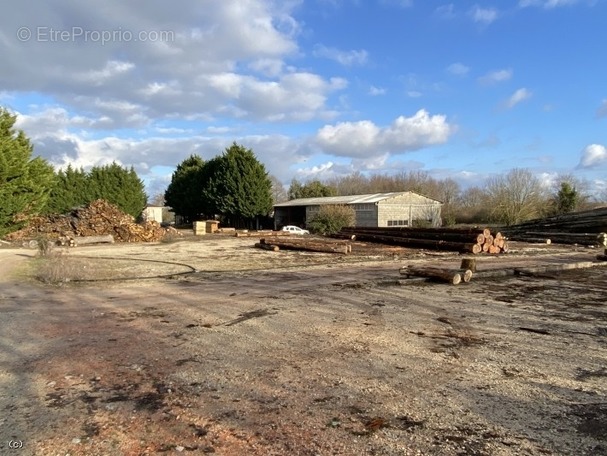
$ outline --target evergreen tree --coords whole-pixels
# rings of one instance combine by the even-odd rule
[[[33,147],[23,131],[17,131],[13,128],[17,117],[0,107],[0,237],[12,231],[19,229],[29,216],[38,214],[44,207],[55,178],[53,169],[45,160],[40,157],[31,158],[33,151]]]
[[[192,222],[200,218],[202,214],[210,213],[207,208],[209,206],[203,198],[203,186],[205,183],[206,164],[201,157],[197,155],[191,155],[178,165],[172,176],[171,181],[164,195],[165,200],[167,205],[172,208],[174,213],[184,218],[186,222]]]
[[[99,199],[103,199],[116,206],[126,213],[136,217],[140,215],[146,204],[147,200],[144,183],[138,176],[132,167],[129,169],[124,168],[114,162],[112,164],[98,167],[93,167],[89,174],[89,185],[92,200]]]
[[[259,162],[251,149],[247,149],[234,143],[219,157],[210,161],[207,171],[208,185],[203,192],[206,201],[213,202],[217,213],[227,218],[230,224],[237,226],[253,226],[252,222],[260,216],[267,216],[272,208],[272,184],[264,165]]]
[[[70,164],[65,170],[59,170],[57,174],[56,182],[49,196],[49,199],[45,211],[46,213],[61,214],[67,213],[74,208],[88,204],[93,200],[93,197],[89,183],[89,176],[82,168],[78,169],[74,169]]]
[[[565,181],[561,182],[559,190],[555,197],[554,203],[555,205],[555,215],[559,215],[566,214],[572,212],[577,208],[580,198],[580,196],[575,186],[568,182]]]

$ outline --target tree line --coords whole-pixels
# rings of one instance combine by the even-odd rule
[[[68,166],[65,170],[56,171],[49,163],[40,157],[32,157],[33,147],[30,141],[22,131],[17,131],[14,127],[17,117],[0,107],[0,237],[25,225],[31,216],[43,214],[64,214],[70,212],[73,208],[84,205],[101,198],[117,206],[123,211],[136,217],[140,215],[146,204],[147,198],[143,182],[137,175],[133,168],[127,169],[115,163],[91,168],[88,172]]]
[[[234,143],[221,154],[207,161],[194,154],[178,164],[168,187],[157,203],[166,204],[187,223],[207,218],[218,218],[227,226],[253,228],[270,224],[273,205],[290,199],[390,192],[412,191],[443,202],[443,224],[468,223],[487,223],[514,224],[533,218],[570,212],[588,207],[591,201],[588,184],[570,175],[559,176],[553,188],[547,188],[529,170],[516,168],[503,175],[494,176],[480,185],[464,189],[453,179],[437,179],[422,171],[367,175],[358,172],[347,176],[303,182],[293,179],[287,191],[277,178],[269,175],[252,150]],[[32,158],[33,146],[24,133],[13,128],[17,117],[0,107],[0,236],[19,228],[33,215],[54,213],[62,214],[101,197],[134,217],[140,216],[147,200],[143,183],[132,167],[127,169],[115,163],[94,167],[87,171],[70,167],[57,171],[41,157]]]
[[[588,183],[569,175],[558,176],[551,187],[547,187],[528,169],[515,168],[505,174],[492,177],[480,185],[463,189],[458,182],[451,178],[437,179],[422,171],[413,171],[394,174],[376,174],[368,176],[358,172],[347,176],[328,179],[324,181],[314,180],[304,183],[294,179],[291,183],[287,193],[288,199],[411,191],[443,202],[442,212],[443,224],[450,225],[461,223],[494,223],[510,225],[534,218],[563,214],[590,207],[592,203],[592,199],[588,191],[590,187]]]

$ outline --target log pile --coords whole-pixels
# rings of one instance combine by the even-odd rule
[[[352,245],[348,242],[344,242],[333,240],[303,238],[283,237],[260,238],[260,242],[256,243],[255,247],[270,251],[289,250],[295,250],[316,252],[329,253],[349,254],[352,250]]]
[[[94,237],[111,235],[116,242],[158,242],[168,235],[181,235],[178,231],[171,227],[167,228],[161,227],[159,223],[154,221],[148,221],[141,223],[136,223],[133,217],[123,212],[115,206],[104,200],[96,200],[86,206],[73,210],[70,214],[41,216],[31,219],[27,226],[21,230],[7,235],[6,239],[12,241],[19,241],[30,239],[44,238],[59,242],[63,239],[66,245],[71,245],[69,239],[78,239],[84,237]]]
[[[341,230],[336,236],[341,239],[355,239],[361,241],[397,245],[406,247],[477,254],[500,254],[508,251],[508,244],[506,239],[499,231],[493,234],[489,228],[482,229],[474,228],[418,228],[348,227]]]
[[[499,230],[510,239],[516,241],[567,244],[574,244],[592,246],[597,246],[597,235],[602,232],[607,232],[607,207],[538,219],[530,220],[520,224],[503,227]]]

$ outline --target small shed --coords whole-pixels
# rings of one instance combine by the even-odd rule
[[[163,223],[163,206],[153,206],[151,205],[144,208],[142,212],[142,216],[143,220],[148,221],[155,221],[159,223]]]
[[[407,191],[405,192],[397,192],[328,197],[296,199],[274,205],[274,222],[277,229],[285,225],[306,226],[307,221],[311,219],[319,210],[322,205],[350,205],[356,212],[356,227],[402,227],[413,226],[417,223],[432,226],[438,226],[442,225],[441,216],[441,202],[414,192]]]

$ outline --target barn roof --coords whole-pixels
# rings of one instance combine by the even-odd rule
[[[341,205],[356,204],[375,203],[398,196],[409,194],[417,195],[415,192],[391,192],[387,193],[380,193],[357,195],[326,197],[304,198],[296,199],[273,205],[276,207],[287,207],[304,206],[327,205]],[[419,195],[431,201],[437,201],[420,195]]]

